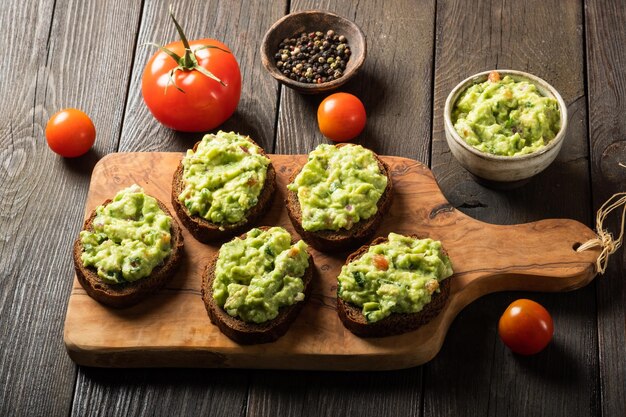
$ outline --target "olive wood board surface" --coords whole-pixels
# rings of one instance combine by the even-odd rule
[[[430,170],[421,163],[403,157],[383,156],[383,160],[389,165],[394,187],[394,202],[375,236],[385,236],[390,232],[426,236],[442,241],[454,267],[449,298],[442,312],[430,322],[413,332],[391,337],[367,339],[356,337],[341,324],[336,312],[336,278],[349,253],[325,254],[312,249],[316,272],[312,293],[299,316],[284,336],[274,343],[243,346],[228,339],[210,321],[201,297],[201,273],[220,246],[200,244],[184,229],[185,255],[183,263],[176,275],[164,288],[136,306],[119,310],[102,306],[88,296],[75,277],[69,300],[63,339],[70,356],[77,364],[100,367],[212,367],[333,370],[382,370],[406,368],[422,364],[433,358],[440,349],[451,322],[464,307],[480,296],[497,291],[518,290],[541,291],[570,291],[584,286],[594,279],[598,249],[577,253],[575,246],[595,236],[592,230],[575,220],[551,219],[526,224],[502,226],[480,222],[458,211],[447,202]],[[163,201],[173,213],[170,200],[171,180],[182,153],[113,153],[102,158],[94,168],[85,209],[85,218],[101,203],[121,189],[135,183],[143,187],[147,193]],[[278,185],[272,208],[256,225],[280,225],[295,234],[286,212],[284,201],[286,185],[291,174],[306,162],[306,155],[269,155],[276,169]]]

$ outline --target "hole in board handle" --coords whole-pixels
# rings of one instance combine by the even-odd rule
[[[578,251],[577,250],[582,244],[579,242],[577,242],[573,244],[572,248],[574,251]]]

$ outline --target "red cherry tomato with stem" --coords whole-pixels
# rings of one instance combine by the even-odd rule
[[[160,50],[151,57],[144,70],[142,78],[142,95],[147,106],[156,119],[165,126],[178,131],[191,132],[207,131],[218,127],[234,113],[239,102],[241,90],[241,76],[238,63],[228,47],[223,43],[213,39],[204,39],[188,41],[182,29],[174,17],[170,8],[170,14],[182,40],[171,43],[164,47],[155,44]]]
[[[354,95],[347,93],[336,93],[329,96],[323,100],[318,109],[317,116],[319,128],[322,134],[329,139],[336,142],[344,142],[352,139],[361,133],[365,126],[366,122],[366,113],[362,102]]]
[[[500,337],[505,344],[514,352],[523,355],[529,355],[537,353],[544,349],[549,343],[552,338],[554,329],[552,317],[544,307],[534,301],[526,299],[519,299],[510,304],[503,314],[500,319],[498,328]]]
[[[88,152],[95,142],[96,131],[93,123],[87,114],[77,109],[70,108],[59,111],[50,118],[46,125],[45,134],[47,142],[51,150],[64,157],[71,158],[80,156]]]

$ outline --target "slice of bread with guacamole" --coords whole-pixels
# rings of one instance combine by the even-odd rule
[[[219,251],[211,260],[202,277],[202,296],[210,319],[227,337],[240,344],[254,344],[272,342],[284,335],[299,313],[310,294],[314,270],[313,260],[304,241],[294,242],[290,233],[281,227],[262,227],[254,228],[246,233],[222,245]]]
[[[362,244],[371,239],[391,205],[393,191],[392,182],[388,167],[374,152],[359,145],[347,144],[334,145],[322,144],[309,154],[306,164],[291,177],[286,200],[287,212],[295,229],[307,243],[321,251],[329,251],[346,250]]]
[[[362,337],[380,337],[400,334],[415,330],[436,317],[445,305],[450,291],[450,277],[453,273],[451,262],[439,241],[390,233],[387,238],[377,238],[371,244],[363,246],[349,256],[338,277],[337,300],[337,309],[339,316],[345,327],[355,334]]]
[[[182,230],[165,205],[160,201],[146,194],[137,184],[116,193],[115,198],[107,200],[93,211],[86,221],[78,239],[74,242],[73,259],[78,280],[89,296],[101,303],[113,307],[121,308],[135,304],[145,298],[152,292],[160,288],[171,278],[181,262],[183,254],[183,239]]]
[[[262,148],[249,137],[230,132],[220,131],[216,134],[208,134],[185,154],[174,175],[172,189],[172,204],[182,223],[197,240],[205,243],[215,240],[222,240],[244,232],[252,223],[269,209],[276,186],[276,174],[271,162]]]

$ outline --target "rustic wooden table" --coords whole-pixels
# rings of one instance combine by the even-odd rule
[[[141,71],[154,49],[143,45],[150,41],[165,43],[177,37],[167,15],[167,1],[60,0],[0,1],[0,45],[2,49],[0,95],[0,415],[209,415],[222,416],[295,415],[562,416],[626,416],[626,365],[624,255],[621,251],[612,257],[608,272],[585,288],[569,293],[500,293],[484,297],[466,308],[453,323],[439,355],[427,365],[401,371],[357,373],[196,369],[97,369],[78,367],[67,357],[61,335],[72,279],[71,244],[80,229],[91,170],[100,157],[118,151],[183,151],[201,136],[178,134],[162,127],[150,115],[140,96]],[[430,166],[450,203],[463,212],[490,223],[511,224],[553,217],[572,218],[592,226],[595,211],[613,193],[624,189],[626,173],[617,163],[626,161],[626,4],[622,1],[531,0],[518,2],[420,1],[188,1],[175,2],[176,13],[191,38],[212,36],[228,43],[239,61],[243,78],[242,98],[237,112],[223,127],[249,134],[271,153],[305,153],[323,141],[313,116],[322,97],[303,96],[279,86],[262,68],[259,52],[260,40],[269,26],[288,11],[318,8],[332,10],[357,22],[368,36],[368,57],[361,73],[343,89],[362,97],[370,118],[359,142],[379,153],[413,158]],[[564,148],[549,169],[515,192],[498,192],[478,185],[452,157],[444,140],[442,108],[451,87],[467,76],[493,67],[526,70],[552,82],[568,104],[570,127]],[[552,313],[556,328],[553,343],[540,354],[529,357],[514,356],[497,338],[497,320],[507,304],[523,295],[539,301]],[[98,131],[96,146],[86,156],[69,161],[56,156],[45,146],[44,129],[48,116],[63,107],[79,107],[92,116]]]

